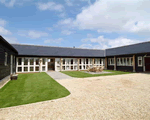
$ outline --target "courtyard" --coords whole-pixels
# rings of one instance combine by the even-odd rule
[[[135,120],[143,119],[148,120],[150,117],[150,74],[138,73],[132,74],[127,74],[111,76],[93,77],[89,78],[81,78],[71,79],[57,80],[60,84],[70,91],[71,94],[69,96],[58,99],[24,105],[6,108],[0,108],[0,119],[57,119],[66,119],[64,120],[71,119],[116,119],[114,120],[121,119],[137,119]]]

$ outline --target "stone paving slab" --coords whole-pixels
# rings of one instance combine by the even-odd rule
[[[74,78],[60,72],[52,71],[46,73],[51,77],[56,80],[68,79],[72,79]]]

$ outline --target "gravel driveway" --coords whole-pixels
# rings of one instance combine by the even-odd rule
[[[118,120],[116,119],[133,120],[139,120],[143,119],[148,120],[150,119],[150,74],[140,74],[137,73],[133,74],[122,75],[112,76],[101,77],[89,78],[81,78],[70,80],[72,79],[66,80],[57,81],[67,88],[72,94],[67,97],[61,99],[42,102],[31,104],[14,107],[8,108],[0,109],[0,119],[13,119],[17,120],[24,119],[59,119],[70,120],[77,119],[81,120],[86,119],[98,120],[103,119],[111,119]]]

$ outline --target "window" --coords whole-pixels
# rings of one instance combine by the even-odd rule
[[[143,66],[142,61],[143,63],[142,57],[138,57],[138,66],[142,67]]]
[[[80,64],[82,64],[81,58],[80,60]]]
[[[119,67],[120,63],[120,58],[117,58],[117,64]]]
[[[87,58],[86,60],[86,64],[88,64],[89,63]]]
[[[39,59],[36,59],[36,65],[39,65]]]
[[[108,61],[108,65],[114,65],[114,58],[109,58]]]
[[[127,62],[126,65],[129,66],[130,64],[130,58],[127,58]]]
[[[63,65],[65,65],[65,59],[63,59]]]
[[[124,58],[117,58],[117,65],[120,66],[132,66],[133,60],[133,58],[131,57],[128,57]]]
[[[43,60],[43,65],[45,65],[45,58],[41,59]]]
[[[8,55],[6,51],[5,53],[5,62],[4,63],[6,67],[7,65],[7,59]]]
[[[30,65],[34,65],[34,58],[30,58]]]
[[[26,58],[24,58],[24,65],[28,65],[28,59]]]
[[[42,69],[42,71],[46,71],[45,66],[43,66]]]
[[[71,64],[73,64],[73,59],[71,59]]]
[[[22,72],[22,67],[18,67],[18,72]]]
[[[31,72],[34,71],[34,67],[30,67],[30,70]]]
[[[14,57],[14,66],[15,64],[15,55]]]
[[[18,65],[22,65],[22,58],[18,58]]]
[[[28,72],[28,67],[24,67],[24,71],[27,72]]]
[[[35,67],[35,71],[39,71],[39,67]]]

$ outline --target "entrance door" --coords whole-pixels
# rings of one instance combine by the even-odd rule
[[[150,73],[150,57],[146,57],[145,60],[145,69],[146,73],[148,70]]]
[[[10,74],[13,74],[13,55],[11,55],[10,60],[11,58],[10,63]]]
[[[49,58],[48,61],[48,71],[53,70],[55,70],[55,59],[53,58]]]

